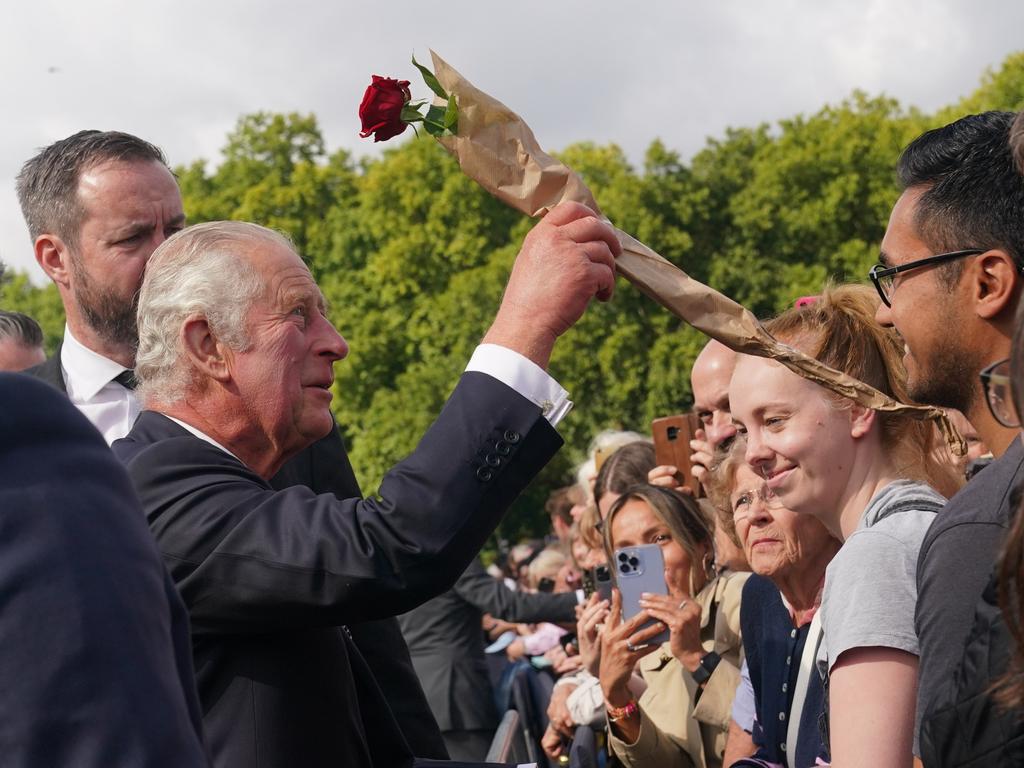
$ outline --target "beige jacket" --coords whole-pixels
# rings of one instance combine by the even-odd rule
[[[638,664],[648,687],[639,700],[641,714],[641,730],[636,742],[629,745],[610,733],[608,743],[615,754],[627,768],[721,768],[733,700],[740,677],[742,650],[740,630],[740,602],[743,585],[749,574],[727,572],[708,584],[695,598],[702,607],[702,645],[708,651],[715,650],[722,659],[702,691],[692,677],[672,655],[668,642],[660,650],[645,657]]]

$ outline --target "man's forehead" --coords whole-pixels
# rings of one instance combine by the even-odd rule
[[[698,407],[711,408],[720,407],[723,400],[727,402],[728,389],[737,358],[737,354],[719,342],[713,340],[708,343],[695,360],[691,373],[691,386],[695,403]]]

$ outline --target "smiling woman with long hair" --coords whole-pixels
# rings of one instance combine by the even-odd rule
[[[936,458],[937,431],[931,423],[868,409],[838,397],[771,360],[740,355],[730,387],[732,414],[746,437],[746,460],[764,479],[764,490],[796,513],[815,515],[843,545],[828,568],[821,610],[824,635],[817,663],[826,675],[829,742],[834,767],[903,768],[912,765],[918,647],[914,624],[917,554],[925,532],[946,499],[958,486],[952,466]],[[827,288],[815,303],[789,310],[765,325],[775,337],[899,400],[907,401],[902,345],[895,333],[874,321],[877,298],[864,285]]]
[[[618,548],[657,543],[661,549],[668,595],[650,595],[640,603],[643,610],[627,622],[620,619],[621,599],[616,589],[602,634],[599,678],[608,712],[611,750],[626,768],[717,768],[721,767],[732,702],[738,684],[741,649],[739,620],[740,598],[747,574],[715,574],[711,524],[691,497],[666,489],[644,484],[630,487],[612,504],[604,525],[606,551],[610,559]],[[671,639],[660,645],[647,643],[667,626]],[[653,627],[640,627],[649,617],[659,622]],[[638,668],[642,682],[633,675]]]

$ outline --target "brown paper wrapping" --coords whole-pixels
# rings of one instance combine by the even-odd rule
[[[628,234],[615,229],[624,251],[617,260],[617,271],[654,301],[702,332],[738,352],[774,359],[799,375],[868,408],[935,420],[951,450],[958,455],[966,453],[966,445],[943,411],[937,408],[900,403],[866,384],[774,339],[748,309],[695,279]],[[532,217],[541,216],[562,201],[573,200],[600,211],[591,191],[575,172],[543,151],[528,124],[504,105],[472,85],[432,50],[434,73],[447,92],[456,94],[459,110],[457,135],[437,139],[458,161],[464,172],[497,198]]]

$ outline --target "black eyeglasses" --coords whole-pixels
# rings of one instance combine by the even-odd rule
[[[1009,360],[1005,359],[988,366],[979,373],[982,382],[987,404],[994,418],[1003,426],[1013,428],[1020,426],[1020,420],[1013,402],[1010,386],[1010,373]]]
[[[869,272],[869,276],[877,291],[882,301],[887,307],[891,307],[890,299],[893,291],[894,281],[894,276],[899,273],[918,268],[941,263],[969,256],[982,254],[986,251],[982,249],[967,249],[935,255],[893,267],[886,267],[880,264],[873,267]]]

